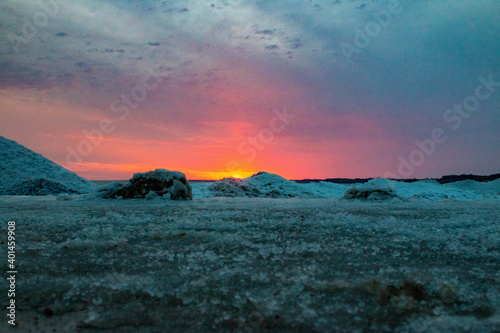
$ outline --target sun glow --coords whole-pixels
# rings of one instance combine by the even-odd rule
[[[243,171],[239,170],[236,172],[225,171],[215,172],[191,172],[191,178],[196,179],[219,180],[221,179],[230,177],[235,178],[246,178],[256,173],[257,172],[249,171]]]

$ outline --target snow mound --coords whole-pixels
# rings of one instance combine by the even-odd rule
[[[209,190],[212,192],[213,196],[226,197],[259,197],[282,198],[301,197],[305,198],[310,197],[315,197],[315,195],[299,184],[293,181],[288,180],[280,176],[265,172],[260,172],[247,178],[241,179],[233,178],[231,177],[220,180],[208,186]]]
[[[443,185],[435,180],[421,180],[413,183],[395,182],[394,186],[399,196],[405,199],[430,200],[475,200],[489,198],[494,197],[486,192],[482,193],[477,190],[482,187],[482,183],[471,181],[476,184],[470,184],[471,188],[467,189],[459,184],[455,186],[455,183],[450,183]],[[463,183],[461,181],[456,183]]]
[[[95,184],[81,177],[57,164],[13,141],[0,136],[0,195],[48,195],[64,193],[88,193],[92,191],[96,188]]]
[[[364,184],[353,186],[344,194],[344,198],[350,199],[363,198],[370,200],[388,199],[396,197],[406,200],[427,200],[431,201],[440,200],[479,200],[500,197],[500,180],[485,182],[469,181],[469,180],[450,183],[442,185],[438,181],[429,179],[417,181],[412,183],[383,179],[373,179]]]
[[[170,198],[173,200],[188,199],[192,199],[192,188],[183,173],[176,171],[171,171],[163,169],[157,169],[144,173],[136,173],[126,184],[122,185],[116,182],[108,184],[99,188],[99,194],[104,198],[115,198],[130,199],[137,198],[154,199],[159,197]]]
[[[444,183],[443,187],[451,189],[458,189],[464,191],[472,191],[476,193],[486,197],[491,196],[500,195],[500,179],[496,179],[498,180],[483,182],[479,182],[472,180],[459,181],[445,184]]]
[[[260,197],[283,198],[325,198],[338,199],[345,198],[349,199],[364,198],[371,200],[387,199],[395,196],[404,200],[424,200],[428,201],[449,200],[471,200],[500,199],[500,179],[488,182],[464,181],[449,183],[442,185],[438,181],[429,179],[412,182],[407,182],[383,179],[374,179],[364,184],[341,184],[325,181],[306,183],[299,183],[287,180],[279,176],[265,173],[261,173],[252,177],[245,179],[226,178],[215,183],[199,183],[193,184],[193,192],[196,198],[227,197]]]
[[[366,183],[355,186],[346,191],[343,197],[345,199],[364,199],[372,201],[379,200],[384,200],[396,198],[399,198],[393,185],[392,186],[392,181],[385,179],[372,179]]]

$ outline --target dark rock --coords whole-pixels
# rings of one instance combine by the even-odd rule
[[[162,196],[167,195],[173,200],[192,199],[192,189],[184,174],[176,171],[170,171],[163,169],[157,169],[157,170],[144,173],[136,173],[130,181],[123,185],[116,183],[112,183],[102,187],[99,191],[103,198],[121,198],[125,199],[144,198],[152,199],[156,196]]]

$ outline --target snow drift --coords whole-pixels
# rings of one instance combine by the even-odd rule
[[[13,141],[0,136],[0,195],[47,195],[65,193],[75,194],[80,193],[87,193],[92,191],[96,188],[95,184],[81,177],[57,164]]]
[[[457,189],[463,191],[471,191],[480,194],[484,196],[491,196],[500,195],[500,179],[495,179],[497,180],[483,182],[479,182],[472,180],[467,180],[448,183],[442,186],[449,189]]]
[[[247,178],[241,179],[233,178],[231,177],[220,180],[210,185],[209,188],[213,196],[220,197],[261,197],[280,198],[303,197],[311,197],[315,196],[306,189],[306,188],[295,182],[286,179],[277,175],[265,172],[260,172]]]
[[[429,200],[478,200],[492,198],[498,198],[500,191],[500,182],[497,180],[489,182],[466,181],[462,181],[444,184],[444,186],[435,180],[421,180],[416,182],[410,183],[394,181],[390,180],[390,182],[399,196],[404,199]]]
[[[500,179],[488,182],[462,181],[442,185],[437,180],[422,180],[410,183],[380,178],[371,180],[361,184],[340,184],[322,181],[301,184],[267,172],[260,172],[246,179],[225,178],[214,183],[200,183],[194,184],[194,190],[197,198],[224,197],[255,197],[278,198],[302,198],[363,199],[369,201],[377,201],[395,198],[406,200],[478,200],[494,198],[500,198]]]
[[[488,182],[464,181],[449,183],[442,185],[438,181],[429,179],[417,181],[412,183],[383,179],[373,179],[365,183],[355,185],[346,191],[343,197],[345,199],[365,199],[371,201],[398,198],[406,200],[475,200],[494,198],[498,198],[500,193],[500,180]]]
[[[158,197],[169,198],[173,200],[186,199],[192,199],[192,189],[184,174],[177,171],[171,171],[163,169],[156,169],[155,171],[151,171],[144,173],[136,173],[126,184],[122,185],[116,182],[104,186],[99,189],[99,193],[104,198],[115,198],[129,199],[138,198],[153,199]]]

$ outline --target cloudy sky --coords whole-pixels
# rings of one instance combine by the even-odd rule
[[[158,168],[183,171],[191,179],[216,179],[227,176],[247,176],[258,171],[268,171],[292,179],[306,178],[395,176],[402,177],[433,177],[455,173],[491,174],[500,171],[500,5],[498,0],[461,0],[385,1],[381,0],[277,1],[214,0],[210,1],[54,0],[5,0],[0,3],[0,135],[14,140],[89,179],[128,179],[133,173]]]

